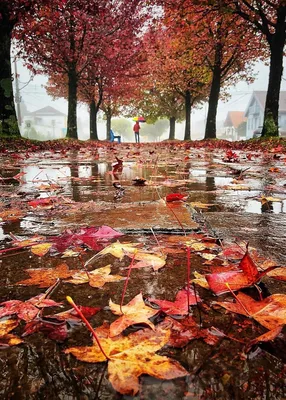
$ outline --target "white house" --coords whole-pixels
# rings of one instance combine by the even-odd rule
[[[226,119],[224,123],[224,131],[223,138],[227,140],[233,141],[245,139],[245,134],[246,133],[242,134],[243,128],[239,129],[246,120],[245,116],[243,111],[229,111],[227,115]]]
[[[254,91],[245,112],[245,117],[247,118],[246,139],[249,139],[253,137],[253,132],[259,127],[263,125],[264,113],[266,97],[267,91]],[[281,131],[286,131],[286,91],[280,91],[279,110],[279,126]]]
[[[32,139],[45,140],[50,140],[58,138],[63,138],[66,134],[66,115],[50,106],[40,109],[33,112],[29,112],[24,115],[22,124],[21,129],[22,136]]]

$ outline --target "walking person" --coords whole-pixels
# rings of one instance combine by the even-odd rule
[[[139,132],[141,127],[140,126],[139,121],[136,121],[136,122],[133,127],[133,130],[135,134],[135,141],[136,143],[140,143]]]

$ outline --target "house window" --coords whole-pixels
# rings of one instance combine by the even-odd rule
[[[42,118],[38,117],[36,117],[35,120],[35,124],[41,124],[42,120]]]

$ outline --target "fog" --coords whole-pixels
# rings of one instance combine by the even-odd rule
[[[45,87],[48,77],[41,75],[32,76],[29,70],[25,68],[21,60],[17,60],[17,71],[21,110],[21,117],[22,121],[21,130],[22,135],[33,139],[48,140],[64,137],[66,133],[67,105],[67,101],[63,99],[52,100],[54,99],[46,93]],[[228,89],[229,96],[227,101],[219,101],[217,120],[217,127],[218,131],[222,128],[228,112],[231,111],[245,111],[254,90],[267,90],[269,69],[270,68],[261,63],[257,63],[254,69],[256,78],[252,84],[248,84],[242,81]],[[204,130],[208,106],[206,102],[201,108],[193,110],[191,118],[192,128],[192,139],[202,139],[204,134]],[[59,116],[53,117],[49,116],[51,125],[49,129],[41,128],[40,124],[46,124],[45,117],[36,118],[40,122],[32,132],[29,121],[27,129],[27,121],[31,120],[31,113],[47,107],[51,107],[59,112]],[[78,138],[86,141],[89,137],[89,117],[88,108],[84,105],[80,104],[78,107]],[[100,141],[106,139],[106,129],[105,122],[99,119],[98,126],[98,133]],[[184,123],[180,123],[176,125],[176,139],[183,139],[184,135]],[[286,90],[286,74],[285,71],[282,80],[281,90]],[[167,131],[161,136],[161,140],[168,139],[168,133]],[[16,80],[13,81],[15,86]]]

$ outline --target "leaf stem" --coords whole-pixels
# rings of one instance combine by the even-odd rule
[[[235,298],[237,301],[245,311],[247,314],[247,315],[251,317],[251,315],[248,311],[244,305],[236,295],[230,287],[228,283],[225,283],[226,286]]]
[[[122,310],[122,308],[126,291],[127,290],[127,286],[129,281],[130,273],[131,275],[131,270],[134,264],[135,257],[137,252],[137,250],[135,250],[130,264],[129,267],[127,277],[124,286],[123,290],[122,295],[120,306],[120,310],[121,314],[124,314]]]
[[[85,317],[81,311],[70,296],[67,296],[66,298],[67,300],[77,312],[83,321],[94,337],[102,353],[108,361],[110,359],[105,352],[101,345],[98,337],[95,331]]]

